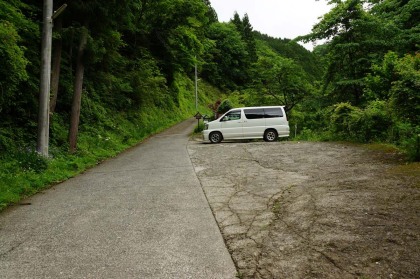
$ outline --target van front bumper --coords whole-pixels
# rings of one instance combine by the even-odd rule
[[[203,138],[204,141],[209,141],[209,137],[210,131],[206,130],[205,130],[202,132]]]

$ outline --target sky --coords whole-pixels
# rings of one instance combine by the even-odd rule
[[[219,22],[226,22],[233,18],[235,10],[241,17],[247,13],[254,30],[272,37],[279,38],[287,38],[292,39],[300,35],[305,35],[311,32],[313,25],[320,21],[318,18],[328,12],[332,8],[328,5],[326,0],[314,1],[316,0],[210,0],[212,6],[215,10],[218,16]],[[303,45],[310,50],[314,49],[312,43]]]

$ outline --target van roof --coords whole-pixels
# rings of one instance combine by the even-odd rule
[[[253,107],[243,107],[233,108],[230,110],[237,109],[251,109],[266,108],[276,108],[280,107],[284,108],[286,106],[255,106]]]

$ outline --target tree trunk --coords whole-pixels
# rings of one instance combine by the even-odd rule
[[[57,101],[58,93],[59,82],[61,66],[62,46],[62,40],[61,36],[62,26],[62,17],[58,17],[54,26],[55,32],[59,33],[60,36],[59,39],[55,40],[53,44],[53,61],[51,77],[51,91],[50,110],[50,114],[54,113]]]
[[[76,66],[75,81],[74,88],[74,92],[71,113],[70,125],[69,134],[69,140],[70,152],[73,153],[76,151],[77,145],[77,140],[79,121],[80,117],[81,101],[83,85],[84,66],[83,57],[84,52],[87,43],[88,31],[87,27],[83,27],[79,45]]]

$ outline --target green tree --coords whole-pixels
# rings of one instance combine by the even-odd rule
[[[415,125],[420,125],[420,95],[417,93],[420,92],[420,53],[412,54],[407,54],[401,58],[394,52],[390,52],[386,54],[382,63],[373,65],[372,70],[374,72],[366,77],[367,85],[367,93],[373,96],[372,99],[379,98],[390,102],[394,105],[394,110],[398,117]]]
[[[242,20],[237,12],[235,12],[233,17],[230,22],[234,24],[242,39],[246,45],[247,49],[248,56],[247,59],[249,64],[256,62],[258,58],[257,55],[256,46],[256,42],[255,37],[253,32],[253,28],[249,20],[249,18],[247,14],[245,14]]]
[[[369,73],[366,77],[366,88],[365,93],[370,99],[375,100],[373,99],[390,100],[390,90],[394,83],[397,79],[397,75],[395,73],[395,67],[396,63],[399,58],[397,53],[393,52],[388,52],[384,57],[382,61],[372,65],[372,73]]]
[[[392,84],[391,91],[391,96],[394,106],[394,108],[401,118],[406,119],[414,125],[419,126],[420,124],[420,53],[416,53],[415,55],[408,54],[396,61],[394,72],[396,79]]]
[[[212,6],[209,0],[203,0],[206,5],[208,8],[208,9],[207,13],[206,13],[210,23],[213,23],[218,22],[218,17],[216,12]]]
[[[200,59],[204,52],[208,43],[205,34],[205,30],[211,20],[208,17],[209,6],[202,0],[189,1],[185,0],[160,0],[151,2],[149,12],[145,19],[151,24],[151,28],[149,36],[151,45],[151,50],[155,57],[159,58],[160,64],[164,71],[169,83],[173,82],[174,73],[188,69],[193,69],[197,59]]]
[[[2,62],[2,66],[0,69],[0,86],[2,94],[1,105],[1,110],[5,109],[4,105],[7,100],[11,98],[19,83],[27,79],[28,75],[26,68],[28,61],[25,57],[23,47],[19,45],[20,37],[14,25],[7,21],[0,21],[0,59]]]
[[[296,42],[295,40],[276,38],[263,34],[257,31],[252,32],[256,38],[256,41],[262,41],[266,44],[272,49],[279,55],[283,57],[289,58],[293,60],[297,63],[308,73],[312,80],[317,80],[321,79],[324,71],[325,63],[321,62],[323,55],[315,51],[324,45],[318,46],[314,49],[314,53],[308,50]]]
[[[287,111],[291,110],[305,98],[311,95],[313,90],[307,75],[293,60],[279,56],[273,57],[269,57],[260,57],[254,70],[254,77],[253,93],[256,104],[275,105],[284,105]]]
[[[40,34],[37,21],[37,18],[29,18],[24,15],[28,14],[36,13],[36,8],[31,5],[15,0],[6,1],[0,0],[0,106],[0,127],[2,132],[7,132],[6,129],[10,129],[11,133],[11,143],[19,145],[22,139],[17,138],[21,131],[28,131],[27,139],[36,139],[36,129],[34,116],[37,112],[37,98],[39,86],[39,49],[38,45]]]
[[[247,46],[248,55],[251,62],[255,62],[258,60],[255,37],[253,32],[253,28],[249,20],[248,14],[245,14],[242,20],[242,24],[243,28],[242,33],[242,37],[245,42]]]
[[[83,117],[82,100],[82,94],[84,87],[86,91],[94,92],[97,90],[102,93],[100,98],[103,103],[116,107],[122,102],[115,102],[115,100],[126,99],[121,97],[122,92],[133,91],[130,85],[130,81],[128,76],[124,74],[126,68],[130,61],[121,54],[121,49],[126,45],[122,39],[122,31],[129,31],[134,32],[138,30],[134,27],[139,17],[133,15],[134,11],[142,13],[149,1],[110,1],[106,3],[94,0],[89,1],[74,1],[70,3],[67,11],[64,24],[75,34],[79,36],[79,41],[78,46],[75,50],[77,53],[75,61],[70,60],[69,63],[74,64],[75,72],[71,110],[69,136],[70,149],[73,153],[76,149],[78,131],[81,114]],[[74,49],[73,40],[70,43],[71,51]],[[89,20],[94,17],[95,21]]]
[[[402,54],[407,53],[413,53],[419,51],[420,33],[420,5],[418,0],[389,0],[379,1],[375,0],[373,1],[367,1],[372,3],[371,14],[383,20],[384,24],[393,27],[394,32],[388,34],[388,40],[391,39],[393,43],[393,47],[392,50]]]
[[[230,22],[234,24],[237,30],[241,33],[243,29],[243,23],[238,13],[235,10],[234,15]]]
[[[208,51],[208,57],[206,63],[203,65],[202,76],[209,80],[211,83],[216,85],[221,88],[225,88],[233,90],[239,86],[243,86],[247,81],[247,73],[249,70],[249,65],[247,62],[247,54],[246,45],[242,40],[240,34],[232,23],[215,23],[210,26],[207,32],[207,37],[215,43]]]
[[[311,34],[300,38],[306,41],[321,39],[328,39],[327,48],[327,63],[328,65],[325,78],[324,90],[329,92],[333,102],[344,102],[349,101],[355,105],[360,105],[367,100],[363,94],[365,86],[364,81],[365,76],[369,73],[373,62],[380,60],[382,56],[390,47],[392,43],[386,37],[394,32],[392,26],[384,25],[382,21],[371,15],[363,8],[364,1],[358,0],[349,0],[345,1],[333,1],[336,5],[330,12],[323,16],[320,22],[313,27]]]

